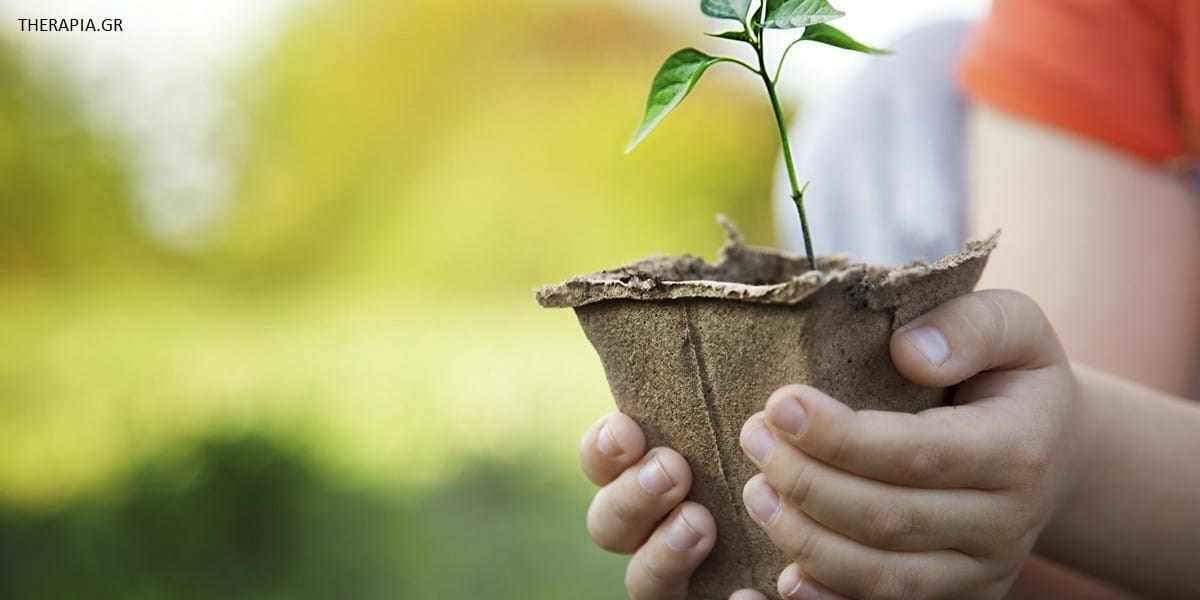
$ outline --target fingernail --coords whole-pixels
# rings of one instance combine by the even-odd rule
[[[763,425],[759,424],[751,429],[742,441],[742,446],[756,463],[756,464],[761,465],[765,463],[770,455],[773,448],[774,442],[773,437],[769,430]]]
[[[680,552],[685,552],[691,549],[697,545],[701,538],[700,534],[694,530],[686,520],[681,512],[666,532],[665,543],[671,548]]]
[[[765,481],[760,479],[754,482],[746,493],[745,500],[746,505],[756,519],[763,525],[769,524],[775,516],[780,506],[780,499],[778,495]]]
[[[806,413],[798,398],[793,396],[778,404],[775,410],[771,411],[770,417],[773,425],[793,436],[798,436],[803,433],[807,420]]]
[[[921,326],[904,333],[905,339],[925,357],[928,362],[935,366],[941,366],[949,359],[950,351],[947,340],[941,332],[932,326]]]
[[[600,452],[606,456],[613,457],[620,455],[623,451],[613,435],[607,424],[602,427],[597,436],[596,444]]]
[[[821,596],[820,592],[812,583],[807,581],[797,567],[793,565],[788,568],[780,575],[778,588],[781,592],[784,598],[791,600],[819,600]]]
[[[673,487],[675,484],[670,478],[657,458],[653,458],[642,467],[639,473],[638,478],[640,484],[649,494],[657,496],[662,494]]]

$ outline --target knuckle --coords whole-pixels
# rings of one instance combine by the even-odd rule
[[[1008,529],[1007,535],[1000,534],[1010,540],[1009,547],[1025,547],[1032,546],[1038,536],[1042,526],[1042,520],[1035,510],[1026,510],[1018,512],[1015,516],[1015,524]]]
[[[1007,339],[1008,325],[1009,320],[1006,307],[994,294],[985,293],[972,295],[972,303],[967,315],[966,321],[975,337],[979,346],[989,353],[995,350],[994,346]]]
[[[992,507],[984,518],[979,519],[968,544],[973,548],[973,553],[987,555],[1010,552],[1014,549],[1032,547],[1040,531],[1039,520],[1035,511],[1023,501],[1011,500]]]
[[[1023,311],[1027,310],[1041,312],[1040,305],[1028,295],[1020,291],[1009,289],[1001,289],[980,293],[981,296],[987,297],[1000,306],[1011,306]]]
[[[637,571],[638,567],[634,561],[631,561],[626,569],[625,578],[625,586],[629,600],[639,600],[646,597],[642,592],[644,583],[639,578]]]
[[[614,501],[615,495],[602,493],[597,495],[587,513],[587,530],[589,535],[598,546],[607,551],[617,553],[629,553],[635,550],[639,541],[634,539],[628,505],[620,501]]]
[[[652,591],[670,588],[673,582],[671,573],[669,569],[659,561],[655,560],[649,555],[638,555],[629,563],[625,576],[625,586],[630,600],[653,597]]]
[[[829,443],[826,454],[829,458],[829,462],[836,465],[844,465],[853,458],[851,431],[847,428],[842,428],[839,433],[832,438]]]
[[[880,563],[871,576],[863,595],[863,600],[891,600],[908,599],[918,596],[918,581],[915,575],[908,570],[902,568],[893,560],[885,560]]]
[[[871,510],[868,517],[866,535],[868,544],[878,547],[895,547],[901,545],[912,536],[916,528],[913,514],[891,502],[884,501],[876,504]]]
[[[616,553],[626,553],[630,551],[627,544],[623,543],[621,539],[613,534],[609,529],[605,527],[597,520],[589,516],[587,523],[587,529],[590,537],[600,548],[606,551]]]
[[[588,534],[598,547],[606,551],[616,553],[622,553],[626,551],[623,544],[618,544],[618,539],[610,535],[608,531],[594,519],[589,517],[587,521],[587,526]]]
[[[800,565],[802,569],[805,565],[810,564],[818,557],[820,542],[819,538],[811,533],[811,528],[804,528],[804,533],[793,541],[794,546],[790,555],[791,560]]]
[[[1036,484],[1042,481],[1050,469],[1053,462],[1049,449],[1039,444],[1028,443],[1018,445],[1013,454],[1013,459],[1019,473],[1023,475],[1027,482]]]
[[[916,446],[909,457],[904,471],[906,480],[916,483],[921,483],[933,481],[946,472],[950,465],[951,459],[945,448],[939,445],[927,442],[923,442]]]
[[[638,548],[632,541],[614,537],[599,538],[604,541],[597,541],[597,546],[606,551],[615,554],[631,554]],[[594,540],[598,539],[593,537]]]
[[[1038,303],[1025,294],[1010,290],[995,290],[978,294],[977,304],[980,308],[975,316],[979,321],[979,325],[973,325],[980,340],[980,345],[987,353],[1037,353],[1024,358],[1029,361],[1038,362],[1051,360],[1052,356],[1061,358],[1061,348],[1055,349],[1050,348],[1058,345],[1057,336],[1044,311]],[[1035,341],[1042,342],[1053,340],[1052,344],[1044,348],[1038,346],[1030,347]]]
[[[615,490],[610,490],[610,493],[605,493],[605,506],[612,521],[620,525],[628,525],[638,521],[640,516],[644,511],[640,509],[638,499],[631,497],[633,494],[615,493]]]
[[[801,460],[791,485],[787,489],[787,499],[796,505],[802,507],[805,503],[811,491],[813,485],[811,472],[813,467],[807,460]]]

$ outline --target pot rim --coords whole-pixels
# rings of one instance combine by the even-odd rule
[[[719,262],[712,264],[692,255],[655,255],[614,268],[576,277],[535,289],[535,299],[545,308],[574,308],[609,300],[665,301],[702,298],[771,304],[793,305],[802,302],[826,287],[863,286],[869,305],[879,304],[897,289],[942,272],[987,258],[997,245],[1000,229],[980,240],[967,241],[964,249],[930,263],[920,259],[894,268],[853,262],[848,253],[818,257],[818,270],[809,270],[806,258],[800,255],[747,245],[732,223],[719,214],[718,220],[726,232],[727,239],[720,251]],[[758,283],[755,279],[779,279],[774,283]]]

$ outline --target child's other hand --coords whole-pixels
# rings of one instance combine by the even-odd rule
[[[688,587],[691,574],[710,552],[716,540],[716,526],[711,514],[699,504],[683,501],[691,487],[691,470],[682,456],[669,448],[655,448],[646,453],[644,435],[633,420],[621,413],[613,413],[601,419],[586,432],[581,441],[580,456],[583,470],[589,479],[601,487],[588,510],[587,528],[594,541],[607,551],[633,554],[626,572],[626,588],[630,598],[640,600],[682,600],[689,598]],[[766,600],[760,593],[744,590],[734,594],[730,600]]]
[[[772,539],[795,562],[780,575],[779,592],[786,598],[1000,598],[1007,591],[1069,487],[1078,446],[1071,422],[1077,403],[1074,377],[1053,331],[1035,302],[1015,292],[986,291],[951,300],[898,331],[890,342],[896,368],[916,383],[929,386],[958,385],[954,405],[913,414],[853,410],[817,390],[802,386],[786,386],[772,395],[764,412],[752,416],[743,427],[742,445],[763,471],[744,486],[744,502]]]

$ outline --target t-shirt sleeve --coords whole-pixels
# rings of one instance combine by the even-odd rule
[[[1200,0],[995,0],[991,16],[977,29],[960,65],[960,84],[972,99],[1103,143],[1149,161],[1161,163],[1193,157],[1200,94],[1196,35],[1200,32]]]

